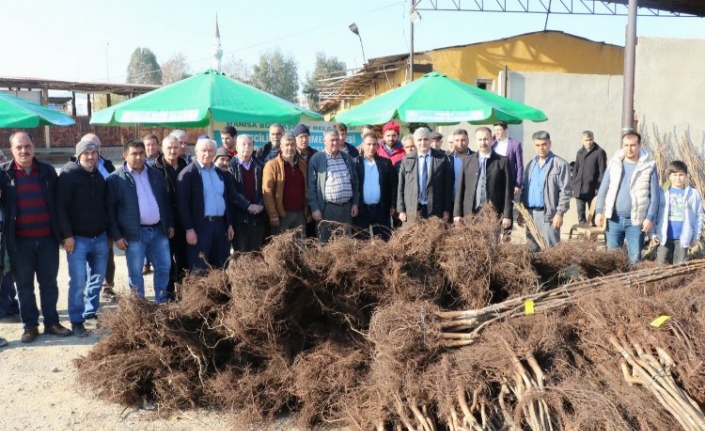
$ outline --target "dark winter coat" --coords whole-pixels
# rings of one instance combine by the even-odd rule
[[[141,230],[139,206],[135,181],[129,172],[126,163],[120,168],[115,170],[107,179],[107,205],[109,221],[109,234],[116,241],[124,238],[129,242],[141,240]],[[174,227],[171,204],[168,194],[166,182],[161,173],[145,164],[144,169],[148,169],[148,177],[160,214],[160,222],[166,235],[169,229]]]
[[[0,191],[2,191],[2,204],[4,208],[4,216],[3,239],[7,251],[12,252],[16,251],[17,247],[15,237],[15,221],[17,214],[17,194],[14,168],[15,164],[14,159],[0,165]],[[61,241],[60,231],[56,208],[56,199],[57,175],[54,167],[48,164],[38,161],[35,157],[34,162],[38,167],[42,190],[50,217],[50,222],[53,233],[57,241]]]
[[[596,194],[599,189],[602,178],[606,169],[607,161],[606,153],[596,142],[588,152],[583,145],[577,153],[575,163],[573,169],[572,183],[573,197],[579,198],[585,200],[591,200]]]
[[[58,177],[56,197],[58,218],[62,239],[75,236],[94,237],[99,235],[108,230],[109,222],[106,206],[106,181],[96,168],[89,172],[82,167],[79,162],[68,162],[62,169]]]

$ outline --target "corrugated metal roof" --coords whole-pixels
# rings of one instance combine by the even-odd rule
[[[639,0],[638,3],[639,7],[666,11],[676,13],[682,13],[701,17],[705,17],[705,1],[700,0],[696,1],[690,0]],[[626,5],[629,5],[629,0],[614,0],[607,3],[614,3]]]
[[[0,77],[0,88],[41,89],[72,91],[83,93],[108,93],[122,95],[131,95],[142,94],[160,87],[152,85],[132,84],[98,83],[94,82],[79,82],[52,80],[39,78],[19,77]]]

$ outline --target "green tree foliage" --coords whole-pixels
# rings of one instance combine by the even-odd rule
[[[312,72],[307,73],[302,92],[307,97],[309,108],[314,110],[319,111],[319,103],[320,101],[318,87],[318,80],[345,75],[346,66],[344,62],[340,61],[335,57],[328,57],[322,52],[317,52],[316,57],[315,65]]]
[[[147,48],[142,48],[138,47],[132,54],[127,70],[127,83],[138,84],[162,85],[162,72],[155,55],[152,51]]]
[[[254,86],[288,101],[295,102],[299,87],[298,74],[298,67],[296,61],[290,56],[286,56],[278,49],[262,53],[258,63],[252,67],[252,72],[249,83]]]
[[[182,52],[175,54],[161,65],[162,84],[167,85],[182,80],[191,76],[190,66],[188,64],[186,58]]]

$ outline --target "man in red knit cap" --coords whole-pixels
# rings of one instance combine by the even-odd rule
[[[393,166],[397,168],[398,163],[403,159],[406,153],[401,142],[399,139],[400,128],[398,124],[394,122],[388,122],[383,127],[383,137],[384,139],[378,149],[378,155],[391,160]]]

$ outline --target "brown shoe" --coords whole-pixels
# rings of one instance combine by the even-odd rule
[[[152,273],[152,269],[150,264],[147,264],[143,266],[143,275],[147,275]]]
[[[57,323],[57,324],[54,325],[49,327],[45,327],[44,332],[46,334],[54,335],[62,337],[64,337],[68,336],[72,334],[72,331],[68,329]]]
[[[32,342],[37,338],[39,334],[38,327],[34,326],[36,327],[28,328],[24,329],[24,331],[21,337],[21,342],[24,343],[28,343]]]

